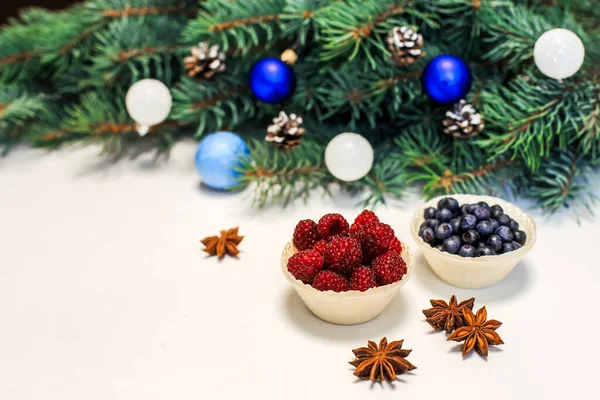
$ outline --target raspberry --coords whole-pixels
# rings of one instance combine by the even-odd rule
[[[377,283],[375,275],[372,269],[368,267],[362,266],[355,269],[352,275],[350,282],[350,290],[357,290],[363,292],[373,287],[377,287]]]
[[[402,246],[399,240],[395,237],[391,242],[390,245],[390,250],[394,250],[395,251],[399,254],[401,255],[402,253]]]
[[[356,267],[360,266],[362,259],[362,253],[359,242],[355,238],[347,237],[341,237],[331,241],[327,244],[324,258],[325,260],[325,265],[329,267],[329,269],[337,273],[350,275]]]
[[[304,250],[312,248],[319,239],[317,232],[317,224],[313,220],[307,219],[305,220],[301,220],[296,226],[294,230],[293,239],[294,246],[299,250]]]
[[[348,290],[348,282],[345,277],[332,271],[325,270],[318,273],[313,280],[312,285],[316,290],[323,291],[332,290],[336,292],[343,292]]]
[[[346,238],[350,236],[346,233],[342,233],[340,234],[334,235],[329,237],[327,240],[328,242],[332,242],[333,241],[342,238]]]
[[[367,210],[363,210],[356,218],[354,222],[350,228],[350,234],[357,234],[360,229],[361,228],[368,223],[373,222],[379,222],[378,218],[374,212]]]
[[[381,286],[393,283],[399,281],[403,275],[407,273],[407,267],[405,261],[394,251],[390,251],[373,260],[372,267],[375,274],[378,285]]]
[[[344,234],[347,235],[349,228],[348,222],[344,218],[342,215],[333,213],[324,215],[318,222],[317,231],[322,239],[328,239],[332,236],[340,234]]]
[[[301,251],[293,255],[288,261],[287,269],[297,279],[309,284],[313,281],[318,272],[322,270],[324,262],[323,258],[317,251],[308,249]]]
[[[328,243],[326,240],[320,240],[313,246],[313,250],[317,251],[320,254],[324,256],[325,254],[326,247]]]
[[[362,227],[358,234],[358,238],[363,252],[363,261],[367,264],[372,260],[388,251],[390,248],[390,244],[395,237],[394,231],[389,225],[378,222],[371,222]]]

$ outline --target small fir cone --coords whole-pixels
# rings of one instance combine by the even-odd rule
[[[185,67],[190,77],[199,76],[209,79],[213,77],[215,74],[223,72],[226,68],[225,62],[226,58],[225,53],[220,50],[219,45],[216,44],[209,47],[208,42],[200,42],[197,47],[190,48],[192,54],[184,59]]]
[[[412,64],[425,55],[425,53],[422,49],[424,43],[423,36],[412,29],[405,26],[400,27],[394,27],[388,35],[387,39],[388,47],[392,55],[393,62],[398,66],[407,66]]]
[[[303,122],[302,118],[293,113],[289,114],[289,116],[283,111],[281,111],[278,116],[273,119],[273,124],[268,126],[265,140],[272,143],[276,147],[286,151],[295,150],[300,144],[306,130],[300,126]]]
[[[454,105],[453,110],[446,112],[447,117],[443,122],[445,133],[461,139],[467,139],[476,136],[484,130],[484,122],[481,116],[472,105],[468,103],[463,99]]]

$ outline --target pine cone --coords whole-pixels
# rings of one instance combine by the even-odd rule
[[[216,74],[224,71],[226,67],[224,62],[226,59],[225,53],[219,50],[219,45],[216,44],[209,47],[208,42],[200,42],[197,47],[190,48],[192,55],[184,58],[185,68],[187,70],[190,77],[200,75],[205,78],[209,79]]]
[[[273,124],[269,125],[267,129],[267,133],[265,140],[272,143],[275,146],[285,151],[295,150],[300,144],[306,129],[299,126],[303,123],[302,118],[293,113],[288,116],[284,111],[280,111],[279,116],[273,119]]]
[[[484,123],[483,119],[473,106],[464,100],[461,100],[453,106],[453,110],[446,113],[447,118],[443,121],[444,128],[445,126],[444,132],[458,138],[464,139],[471,138],[478,135],[484,128]]]
[[[405,26],[400,27],[394,27],[389,34],[387,38],[388,47],[392,54],[392,61],[398,66],[407,66],[412,64],[426,54],[422,49],[424,43],[423,36],[417,33],[412,29]]]

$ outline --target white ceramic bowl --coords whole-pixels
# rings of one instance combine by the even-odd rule
[[[502,199],[490,196],[468,195],[450,195],[437,197],[427,202],[414,214],[411,224],[411,232],[414,238],[434,272],[444,281],[456,287],[473,289],[489,287],[499,282],[506,277],[532,248],[536,240],[536,226],[531,216],[525,213],[515,205]],[[506,214],[519,223],[519,229],[524,231],[527,236],[527,241],[523,247],[510,253],[493,256],[486,256],[475,258],[466,258],[440,251],[426,243],[418,235],[419,227],[425,220],[423,216],[424,210],[429,207],[437,207],[438,201],[445,197],[453,197],[462,205],[466,203],[475,203],[481,201],[485,201],[491,206],[496,204],[501,206]]]
[[[328,322],[343,325],[351,325],[360,324],[371,320],[378,316],[390,303],[399,290],[410,278],[413,268],[412,256],[408,247],[405,243],[401,243],[403,251],[402,256],[407,266],[407,272],[400,281],[387,285],[370,289],[364,292],[356,291],[338,292],[330,291],[319,291],[297,279],[288,272],[287,263],[290,257],[298,251],[291,242],[286,245],[281,258],[281,268],[284,275],[310,310],[318,317]]]

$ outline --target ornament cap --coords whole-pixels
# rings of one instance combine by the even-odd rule
[[[139,136],[142,137],[146,135],[149,131],[150,130],[150,126],[148,125],[137,123],[135,124],[135,128]]]
[[[295,51],[291,49],[287,49],[282,53],[281,58],[281,60],[289,65],[294,65],[298,59],[298,57]]]

